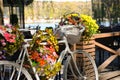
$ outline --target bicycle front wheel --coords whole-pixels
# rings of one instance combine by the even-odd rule
[[[19,64],[17,64],[13,62],[9,61],[0,61],[0,80],[33,80],[30,75],[25,68],[21,68],[23,69],[21,70],[19,78],[18,77],[20,67]]]
[[[63,75],[63,80],[98,80],[98,72],[94,59],[89,55],[90,54],[83,51],[76,51],[74,52],[70,55],[68,56],[64,64]],[[71,55],[73,55],[73,59],[72,56]]]

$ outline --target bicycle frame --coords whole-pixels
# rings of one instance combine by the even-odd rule
[[[27,51],[24,45],[23,47],[17,60],[16,59],[16,63],[20,64],[20,67],[18,75],[17,80],[19,80],[20,74],[22,70],[23,64],[25,58],[26,52]],[[9,80],[12,80],[12,76],[11,79]]]
[[[65,55],[69,53],[70,54],[76,69],[79,76],[83,78],[82,74],[80,73],[74,58],[73,53],[70,49],[67,39],[67,38],[64,34],[63,32],[63,39],[59,41],[58,40],[58,44],[62,44],[61,43],[65,44],[65,49],[61,52],[59,57],[57,61],[58,62],[62,63],[63,59],[64,59]],[[19,76],[20,74],[23,66],[24,58],[25,60],[25,55],[27,55],[28,59],[28,60],[30,63],[31,66],[32,64],[32,62],[29,58],[29,56],[27,48],[27,47],[30,45],[27,44],[23,45],[21,52],[17,61],[16,62],[16,63],[20,63],[20,67]],[[35,78],[38,80],[40,80],[39,76],[36,71],[35,67],[32,67],[32,69],[35,75]],[[44,43],[40,43],[41,45],[45,45],[48,43],[45,42]],[[83,32],[84,28],[83,29],[79,32]],[[73,73],[74,75],[74,70]],[[26,41],[27,41],[27,40],[26,39]],[[28,39],[28,41],[29,41],[29,40]]]
[[[65,55],[69,53],[70,54],[73,61],[76,69],[79,76],[83,77],[79,71],[74,58],[73,53],[70,49],[69,45],[67,41],[67,38],[64,36],[62,40],[58,41],[59,44],[62,44],[60,43],[65,44],[66,47],[65,48],[60,54],[60,55],[57,61],[58,62],[62,63],[63,59],[64,59]],[[29,60],[29,56],[28,52],[27,47],[29,47],[29,44],[24,44],[26,45],[23,45],[22,49],[18,58],[16,62],[16,63],[20,64],[19,75],[20,76],[21,71],[23,66],[23,63],[25,59],[25,55],[27,55],[28,59],[28,60],[30,63],[31,66],[32,64],[32,63],[30,59]],[[36,80],[40,80],[39,76],[36,71],[35,67],[32,67],[32,69],[35,75]],[[43,42],[45,43],[40,43],[45,45],[48,43]],[[74,75],[74,70],[73,73]],[[19,77],[18,77],[18,78],[19,78]]]
[[[77,65],[75,61],[75,59],[73,55],[74,55],[72,51],[70,49],[69,45],[67,41],[67,39],[64,35],[63,40],[58,41],[59,45],[61,43],[65,44],[66,47],[65,48],[60,54],[58,61],[58,62],[62,63],[63,60],[66,54],[70,54],[70,55],[72,59],[78,74],[81,78],[84,78],[80,72],[79,71]],[[72,71],[74,75],[75,77],[75,75],[74,71]],[[71,70],[72,70],[72,69],[71,68]]]
[[[27,47],[29,47],[29,44],[28,43],[23,45],[19,56],[18,59],[16,60],[16,63],[20,65],[20,69],[19,69],[18,77],[17,80],[19,79],[20,76],[20,74],[22,70],[23,64],[25,60],[25,56],[27,56],[28,60],[30,62],[30,64],[32,66],[32,63],[31,60],[29,59],[29,54],[28,53]],[[36,80],[40,80],[39,75],[36,73],[36,69],[33,66],[32,69],[35,75]],[[12,80],[12,76],[10,80]],[[26,41],[29,41],[29,40],[26,40]],[[31,40],[31,39],[30,39]]]

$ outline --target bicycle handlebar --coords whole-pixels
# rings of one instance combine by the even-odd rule
[[[60,31],[60,36],[67,38],[65,34],[65,32],[73,29],[74,28],[75,28],[79,29],[79,33],[82,33],[85,29],[85,27],[81,25],[80,24],[80,28],[79,26],[71,25],[64,25],[66,26],[61,26],[54,31],[54,34],[58,34],[56,33]],[[67,42],[66,41],[64,41],[68,39],[64,39],[63,37],[63,39],[58,41],[58,44],[63,43]],[[48,45],[48,43],[46,42],[41,42],[40,45]],[[23,40],[27,43],[33,39],[25,39]],[[29,47],[29,45],[24,45],[27,47]],[[69,34],[73,34],[75,33],[71,33]],[[44,34],[46,34],[45,32]]]

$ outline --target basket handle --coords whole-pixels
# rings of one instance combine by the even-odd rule
[[[81,25],[80,24],[81,28],[79,32],[82,33],[84,32],[85,28],[85,27]]]

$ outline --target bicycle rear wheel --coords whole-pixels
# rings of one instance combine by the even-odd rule
[[[76,51],[72,53],[74,56],[74,58],[72,58],[70,54],[67,58],[67,59],[64,64],[63,76],[63,80],[98,80],[98,72],[94,59],[89,55],[90,54],[83,51]],[[78,70],[77,69],[75,66],[75,64],[73,60],[74,59],[78,68]],[[79,71],[81,75],[80,76],[78,72]]]
[[[25,68],[22,68],[22,70],[20,74],[20,76],[18,79],[18,75],[20,67],[19,64],[13,63],[15,62],[5,61],[0,61],[0,80],[33,80],[30,75]]]

